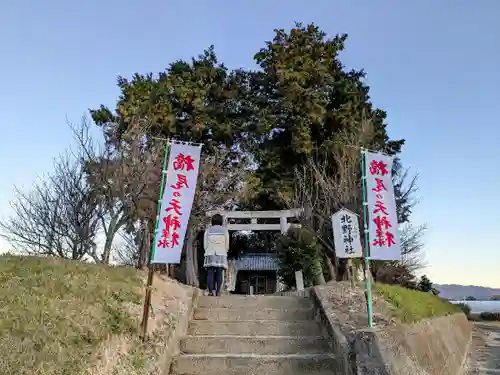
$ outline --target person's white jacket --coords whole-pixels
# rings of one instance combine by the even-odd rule
[[[228,230],[224,227],[219,225],[214,225],[216,226],[211,226],[206,229],[204,235],[204,255],[207,256],[220,255],[227,256],[228,251],[229,247],[230,238]]]

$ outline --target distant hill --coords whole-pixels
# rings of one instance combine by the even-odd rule
[[[432,285],[440,292],[439,297],[455,300],[460,300],[468,296],[472,296],[479,300],[485,300],[489,299],[493,295],[500,295],[500,289],[469,285],[443,284],[444,285],[436,284]]]

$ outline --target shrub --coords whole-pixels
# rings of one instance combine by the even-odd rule
[[[423,275],[418,282],[417,286],[420,291],[425,292],[431,292],[433,288],[433,284],[430,280],[426,275]]]
[[[417,289],[417,282],[414,275],[412,273],[407,267],[399,263],[392,262],[372,261],[372,270],[375,265],[376,271],[374,277],[377,282],[385,284],[400,285],[409,289]]]
[[[486,321],[500,321],[500,312],[482,312],[480,315],[480,319]]]
[[[471,310],[470,308],[467,304],[463,303],[460,303],[455,305],[460,308],[468,318],[470,318],[470,314]]]
[[[289,287],[295,286],[295,272],[301,270],[303,274],[304,283],[305,287],[313,285],[315,276],[323,272],[322,268],[323,264],[320,250],[320,246],[313,234],[306,230],[292,227],[286,234],[280,237],[277,246],[277,259],[279,267],[278,275],[285,285]]]

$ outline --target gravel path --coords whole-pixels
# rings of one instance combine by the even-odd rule
[[[479,322],[474,323],[473,339],[469,361],[470,375],[476,374],[479,375],[489,375],[500,374],[500,324],[497,322],[493,323]]]

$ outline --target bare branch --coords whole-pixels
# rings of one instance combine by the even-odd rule
[[[114,138],[110,132],[104,132],[107,139],[103,146],[98,146],[91,136],[89,121],[83,119],[79,127],[72,126],[73,132],[79,148],[79,153],[84,161],[86,174],[92,189],[92,193],[98,201],[100,208],[99,212],[100,222],[105,235],[104,247],[99,262],[109,263],[115,236],[123,227],[134,233],[134,226],[137,220],[149,220],[153,217],[159,193],[159,184],[161,173],[162,148],[146,143],[143,135],[149,126],[146,121],[137,120],[120,139]]]
[[[355,131],[340,133],[335,144],[329,145],[331,152],[325,152],[323,156],[313,155],[307,158],[303,164],[295,170],[295,191],[293,199],[289,199],[288,204],[289,208],[302,207],[304,212],[298,219],[302,226],[312,233],[331,254],[336,254],[333,245],[334,241],[331,227],[331,218],[334,213],[341,208],[346,208],[358,214],[361,220],[360,227],[363,227],[360,162],[360,147],[368,144],[372,136],[372,127],[370,121],[363,121]],[[418,176],[414,176],[408,183],[409,169],[403,169],[401,162],[396,158],[393,169],[393,179],[397,201],[398,217],[398,222],[408,222],[412,209],[417,202],[414,198],[417,188],[416,184]],[[422,266],[421,260],[422,238],[425,229],[424,225],[416,229],[407,224],[401,234],[402,258],[400,265],[412,272]],[[381,264],[375,262],[373,266],[376,272]],[[337,260],[334,256],[337,265]]]
[[[415,195],[418,191],[417,183],[418,179],[418,174],[413,175],[408,182],[410,168],[404,168],[400,160],[396,158],[393,165],[392,172],[392,177],[394,189],[396,197],[398,223],[405,223],[409,221],[414,206],[420,202],[415,197]]]
[[[300,167],[295,170],[295,191],[293,199],[288,202],[290,208],[300,207],[304,210],[299,220],[303,227],[315,232],[317,237],[325,247],[334,253],[334,248],[328,244],[333,244],[333,234],[331,228],[331,216],[339,209],[343,207],[360,214],[361,203],[359,146],[365,144],[372,131],[371,122],[365,121],[360,124],[357,132],[344,132],[339,134],[336,144],[330,145],[332,152],[327,152],[325,157],[314,155],[309,157]]]
[[[412,272],[413,272],[426,266],[423,260],[423,254],[422,254],[424,245],[423,241],[423,237],[427,228],[426,225],[422,225],[415,227],[410,224],[406,224],[400,232],[401,245],[402,251],[402,258],[401,263],[405,266]]]
[[[78,260],[83,259],[86,255],[94,256],[96,246],[95,240],[98,230],[98,221],[96,201],[90,192],[89,186],[86,182],[82,166],[80,162],[67,153],[55,161],[53,174],[41,181],[35,183],[31,191],[27,193],[17,190],[17,198],[11,205],[13,212],[11,217],[0,223],[0,235],[10,242],[14,249],[21,253],[61,257]]]

